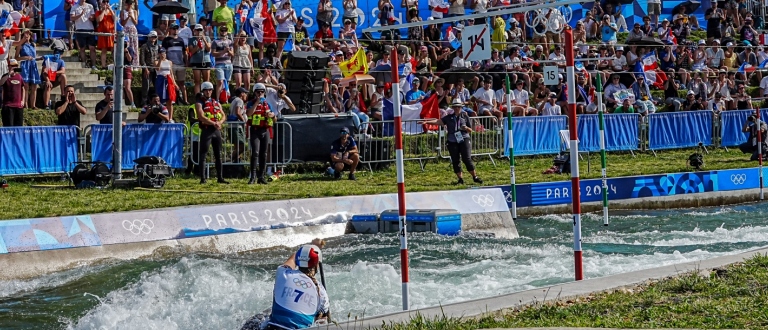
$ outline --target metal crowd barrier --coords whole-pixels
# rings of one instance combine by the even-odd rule
[[[226,121],[221,131],[222,135],[222,145],[221,154],[223,166],[246,166],[250,165],[251,148],[250,148],[248,127],[245,122]],[[292,161],[292,128],[289,123],[278,121],[273,127],[273,138],[270,146],[268,150],[268,157],[267,166],[273,166],[283,168]],[[192,131],[199,127],[199,123],[194,123],[188,133],[186,140],[189,148],[185,148],[185,158],[194,165],[200,165],[199,158],[200,150],[199,137],[193,134]],[[215,165],[215,159],[213,153],[212,146],[209,146],[209,152],[203,165],[206,167],[206,175],[209,176],[210,167]]]
[[[417,120],[403,120],[403,155],[405,161],[418,161],[423,172],[427,161],[442,158],[450,158],[449,154],[443,147],[447,142],[447,134],[445,128],[441,126],[434,130],[429,130],[420,123],[422,119]],[[361,156],[361,164],[366,165],[371,170],[376,166],[395,161],[394,140],[394,120],[389,120],[369,122],[375,130],[375,137],[362,136],[357,139]],[[496,123],[496,117],[472,117],[471,123],[474,131],[471,135],[473,151],[471,156],[488,156],[495,165],[495,161],[492,156],[499,153],[503,144],[501,127]]]
[[[369,123],[374,129],[374,136],[370,137],[362,135],[358,135],[359,144],[359,150],[361,157],[361,164],[368,166],[370,170],[375,166],[395,161],[394,140],[394,120],[385,120],[383,121],[374,121]],[[404,134],[403,141],[403,152],[404,160],[411,161],[419,161],[422,171],[425,171],[426,161],[432,159],[437,159],[440,151],[440,140],[437,131],[429,131],[420,123],[422,119],[417,120],[402,120]]]
[[[496,165],[492,156],[497,154],[501,151],[503,144],[502,124],[497,117],[491,116],[480,116],[476,117],[470,117],[472,124],[472,133],[470,133],[470,137],[472,148],[471,156],[475,157],[482,156],[488,156],[494,166]],[[447,132],[444,127],[441,127],[441,137],[443,140],[440,145],[447,145]],[[450,156],[441,154],[442,158],[450,158]]]

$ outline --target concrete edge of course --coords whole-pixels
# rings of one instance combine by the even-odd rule
[[[535,302],[542,302],[545,295],[548,301],[557,299],[563,299],[603,292],[623,287],[641,284],[651,280],[656,280],[702,269],[711,269],[739,262],[759,254],[768,254],[768,248],[762,248],[747,252],[705,260],[684,263],[614,275],[571,282],[519,292],[446,305],[413,310],[382,315],[351,322],[339,323],[338,329],[366,329],[380,326],[384,323],[407,323],[418,314],[428,319],[442,316],[451,317],[470,317],[492,312],[528,305]]]

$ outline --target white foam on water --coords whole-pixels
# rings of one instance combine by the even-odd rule
[[[162,268],[157,272],[143,274],[140,280],[124,288],[111,292],[105,297],[101,297],[102,302],[78,320],[71,320],[66,329],[140,329],[144,330],[229,329],[236,329],[259,308],[270,307],[273,281],[269,274],[262,272],[250,272],[245,268],[223,260],[211,259],[182,258],[179,262]]]
[[[597,235],[590,236],[583,239],[584,243],[606,243],[632,245],[666,246],[671,247],[675,246],[708,245],[724,243],[763,242],[768,243],[768,226],[743,226],[731,229],[727,229],[721,226],[712,230],[703,230],[697,227],[690,231],[682,231],[660,232],[656,230],[636,233],[621,233],[604,231]]]

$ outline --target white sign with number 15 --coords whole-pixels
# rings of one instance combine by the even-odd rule
[[[558,76],[559,75],[557,66],[546,66],[543,68],[544,84],[548,86],[554,85],[557,85],[559,81]]]

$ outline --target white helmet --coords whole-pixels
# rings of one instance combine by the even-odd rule
[[[203,82],[201,86],[201,90],[213,90],[214,88],[213,84],[210,82],[206,82],[208,81],[204,82]]]
[[[256,83],[254,86],[254,91],[258,90],[262,90],[262,91],[266,89],[265,85],[261,83]]]

